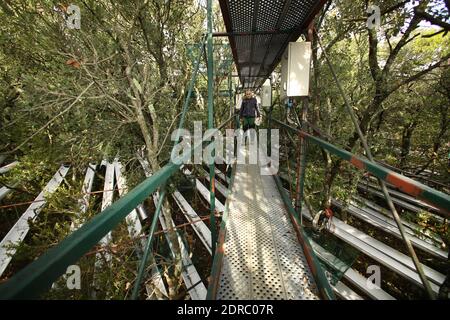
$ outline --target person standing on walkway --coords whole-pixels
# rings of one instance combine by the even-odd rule
[[[255,118],[260,116],[260,112],[257,105],[257,100],[254,96],[253,92],[251,90],[247,90],[241,104],[240,113],[240,118],[243,119],[243,128],[244,132],[251,128],[255,129]]]

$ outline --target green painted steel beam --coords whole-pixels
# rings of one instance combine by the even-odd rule
[[[276,119],[271,118],[272,121],[287,129],[297,132],[310,141],[331,153],[349,162],[358,169],[367,171],[382,180],[392,184],[402,191],[415,197],[419,198],[428,203],[436,207],[448,218],[450,218],[450,196],[397,173],[386,168],[365,158],[359,157],[345,150],[323,140],[284,123]]]
[[[208,128],[211,129],[214,127],[214,69],[213,44],[212,34],[213,32],[213,23],[212,0],[207,0],[207,69],[208,91]],[[210,218],[211,240],[211,245],[212,253],[215,253],[217,238],[215,211],[215,165],[213,163],[209,165],[210,175]],[[212,152],[213,158],[215,155],[214,149]]]
[[[154,233],[155,233],[159,217],[162,210],[163,204],[166,194],[166,188],[163,186],[161,191],[153,218],[149,233],[143,255],[139,267],[138,272],[133,289],[131,297],[131,300],[136,300],[139,294],[140,286],[145,273],[145,270],[152,245]]]

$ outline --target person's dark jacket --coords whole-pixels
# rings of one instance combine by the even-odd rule
[[[251,117],[253,118],[257,116],[258,118],[260,115],[260,113],[257,107],[257,100],[256,98],[252,98],[250,99],[243,99],[240,110],[240,117]]]

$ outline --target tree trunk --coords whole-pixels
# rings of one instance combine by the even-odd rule
[[[404,169],[406,165],[407,156],[409,155],[411,146],[411,140],[413,132],[417,125],[417,121],[413,119],[413,121],[407,124],[404,128],[402,134],[401,151],[400,155],[399,168]]]
[[[144,140],[147,148],[147,157],[153,173],[157,172],[160,168],[160,167],[157,157],[157,141],[152,141],[152,137],[150,133],[150,129],[148,125],[143,110],[143,106],[147,103],[141,99],[141,93],[134,82],[131,73],[131,61],[127,47],[124,46],[122,41],[122,46],[125,48],[124,53],[124,59],[127,64],[125,71],[126,77],[133,96],[132,103],[134,108],[134,112]],[[173,297],[178,295],[181,272],[182,267],[181,262],[181,253],[180,246],[171,215],[171,209],[167,198],[164,200],[162,213],[167,226],[170,230],[168,232],[169,240],[172,245],[174,256],[174,262],[175,266],[173,276],[168,283],[176,283],[177,285],[173,286],[169,285],[169,297]],[[153,129],[154,137],[157,137],[157,128],[154,123],[152,129]]]
[[[432,155],[427,163],[413,174],[418,175],[428,168],[436,159],[438,151],[442,145],[443,139],[445,135],[447,132],[450,122],[448,118],[448,106],[444,105],[440,108],[441,115],[440,128],[440,130],[438,134],[434,139],[434,141],[432,151]]]
[[[324,196],[322,204],[323,208],[329,208],[331,205],[331,196],[332,198],[331,191],[332,183],[334,179],[337,172],[337,168],[332,167],[333,162],[331,157],[329,153],[322,149],[322,152],[325,163],[325,168],[324,191],[325,189]],[[331,102],[329,98],[327,100],[327,108],[328,106],[327,114],[330,116],[332,107],[331,106]],[[329,121],[326,130],[329,137],[331,134],[331,121]]]

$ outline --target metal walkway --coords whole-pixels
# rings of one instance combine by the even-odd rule
[[[215,299],[232,300],[249,299],[263,299],[278,300],[287,299],[304,300],[319,299],[319,292],[297,236],[273,177],[269,176],[261,176],[259,166],[255,164],[238,164],[236,168],[235,179],[229,200],[229,211],[225,227],[226,233],[223,249],[223,255],[217,291]]]

